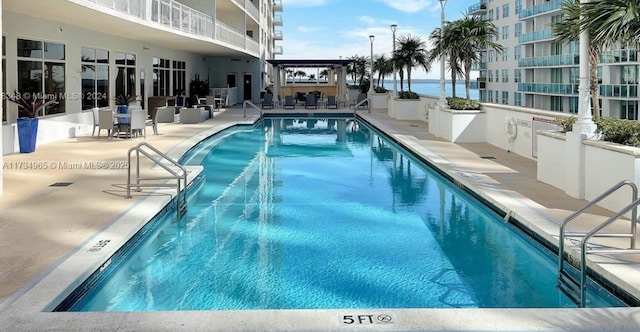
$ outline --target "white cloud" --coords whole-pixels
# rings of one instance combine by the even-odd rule
[[[434,6],[434,0],[376,0],[383,3],[390,7],[395,9],[401,11],[409,13],[415,13],[419,12],[423,10]]]

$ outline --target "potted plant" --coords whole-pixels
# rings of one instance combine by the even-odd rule
[[[17,121],[19,145],[19,149],[21,153],[31,153],[35,150],[38,126],[38,117],[41,111],[42,110],[49,106],[57,103],[58,102],[54,99],[45,98],[36,93],[23,93],[15,92],[7,96],[7,100],[8,100],[18,105],[24,115],[24,116],[18,118]]]
[[[129,112],[129,105],[137,100],[137,96],[129,95],[119,95],[115,98],[115,102],[117,106],[117,113],[122,114],[128,114]],[[129,119],[120,119],[120,123],[124,124],[128,124],[129,123]]]

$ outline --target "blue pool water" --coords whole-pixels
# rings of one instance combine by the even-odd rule
[[[298,119],[268,118],[255,127],[229,130],[200,144],[183,159],[184,163],[205,165],[204,179],[192,192],[187,216],[175,221],[175,213],[168,213],[148,227],[145,236],[102,275],[94,278],[88,291],[76,292],[67,309],[74,311],[131,311],[346,308],[573,307],[572,303],[556,290],[555,260],[491,211],[365,125],[351,118],[323,119],[304,118]],[[613,304],[591,296],[592,306],[609,306]]]

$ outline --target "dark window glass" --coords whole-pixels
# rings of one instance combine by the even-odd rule
[[[109,66],[103,65],[96,65],[96,97],[97,107],[104,107],[109,106]]]
[[[52,105],[46,110],[46,114],[64,113],[66,100],[64,97],[65,89],[65,63],[59,63],[45,62],[45,86],[44,93],[50,98],[57,98],[58,103]]]
[[[44,45],[44,58],[48,60],[65,60],[65,45],[62,44],[45,42]]]
[[[109,60],[109,51],[105,50],[98,50],[100,49],[96,50],[96,61],[99,63],[103,63],[108,64]]]
[[[22,39],[18,39],[17,42],[18,49],[17,56],[21,57],[42,58],[43,53],[42,52],[42,42]]]
[[[115,54],[115,63],[118,65],[125,65],[125,62],[126,54],[117,52]]]
[[[90,65],[82,64],[82,109],[90,109],[95,107],[95,98],[94,90],[96,79],[96,68],[94,65]]]
[[[84,48],[84,46],[81,50],[81,61],[84,62],[95,62],[96,56],[96,50],[94,49],[88,48]]]

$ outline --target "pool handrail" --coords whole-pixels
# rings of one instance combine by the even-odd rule
[[[126,187],[127,191],[125,198],[132,198],[131,193],[131,187],[136,187],[138,192],[143,187],[171,187],[175,186],[177,190],[176,195],[176,207],[178,219],[187,212],[187,178],[188,174],[186,168],[147,142],[141,142],[128,150],[128,160],[127,183]],[[170,177],[140,178],[140,154],[142,154],[151,160],[155,164],[160,166],[173,176]],[[169,179],[176,179],[177,183],[175,185],[151,184],[142,184],[140,180],[167,180]],[[131,184],[131,156],[133,151],[136,151],[136,184]],[[161,160],[162,158],[178,168],[182,174],[180,174],[170,167],[162,163]],[[155,157],[143,149],[144,146],[156,153],[160,158]],[[181,192],[183,197],[181,205],[180,196]],[[182,180],[183,185],[180,184]]]
[[[245,102],[244,100],[243,106],[244,118],[248,117],[247,116],[247,105],[248,105],[255,109],[259,111],[260,116],[262,116],[262,108],[259,107],[248,100],[246,100]]]
[[[589,252],[594,253],[597,251],[587,249],[588,240],[594,237],[625,238],[630,238],[630,249],[601,249],[596,252],[611,252],[624,250],[627,253],[640,253],[636,248],[637,214],[637,207],[640,203],[637,186],[634,182],[627,180],[623,180],[613,186],[564,219],[560,226],[558,248],[558,288],[577,302],[582,307],[586,307],[586,256]],[[608,197],[624,186],[631,186],[632,192],[631,203],[614,215],[588,232],[584,233],[576,232],[566,232],[566,226],[577,217],[588,209],[604,199]],[[576,280],[571,276],[564,272],[565,257],[564,259],[565,237],[574,237],[582,238],[580,242],[581,253],[580,270],[580,281]],[[596,234],[601,230],[610,224],[629,212],[631,211],[631,228],[629,233],[612,233]],[[571,287],[579,287],[579,298],[576,299],[574,294],[567,294]],[[572,285],[567,284],[568,280],[572,282]]]

